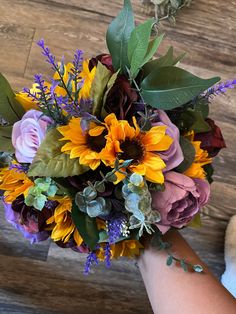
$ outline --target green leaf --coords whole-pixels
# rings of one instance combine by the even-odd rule
[[[13,124],[21,119],[25,112],[22,106],[16,101],[14,92],[13,91],[10,85],[6,79],[1,73],[0,75],[0,116],[1,116],[12,125]]]
[[[194,111],[201,112],[202,116],[204,119],[205,120],[209,115],[209,107],[208,100],[206,98],[202,98],[201,100],[200,98],[194,106]]]
[[[73,203],[72,212],[72,219],[75,225],[84,241],[89,247],[92,250],[94,250],[99,240],[99,233],[96,222],[96,219],[90,217],[86,214],[80,211],[78,207],[74,204]]]
[[[101,112],[101,117],[104,119],[108,114],[105,109],[104,106],[106,102],[107,96],[114,84],[117,78],[120,71],[118,70],[117,72],[112,75],[108,82],[106,91],[103,98],[103,104]]]
[[[193,219],[192,219],[188,225],[190,227],[194,228],[198,228],[202,226],[200,213],[199,213],[195,215]]]
[[[150,41],[148,47],[147,52],[144,58],[143,63],[142,65],[146,64],[150,59],[152,59],[157,50],[163,39],[164,35],[165,34],[161,34],[161,35],[151,40]]]
[[[215,77],[210,79],[202,79],[188,72],[183,69],[172,66],[163,67],[156,71],[151,72],[143,81],[141,84],[142,92],[142,96],[146,102],[150,105],[155,108],[166,110],[170,110],[183,105],[187,103],[194,98],[219,81],[220,79],[219,77]]]
[[[214,181],[213,179],[214,169],[212,165],[213,164],[208,164],[203,166],[204,170],[206,173],[206,178],[210,184]]]
[[[186,272],[188,272],[188,267],[185,261],[184,260],[180,260],[180,264],[182,269]]]
[[[166,262],[167,266],[171,266],[173,262],[173,257],[170,255],[169,255]]]
[[[195,158],[195,156],[196,152],[194,147],[188,139],[182,136],[180,136],[180,145],[184,156],[184,160],[183,161],[175,170],[181,173],[182,173],[188,169],[192,164]]]
[[[115,70],[121,69],[123,73],[126,69],[126,67],[129,67],[129,63],[127,53],[128,42],[130,37],[131,33],[135,27],[134,21],[134,17],[132,8],[130,0],[124,0],[124,4],[123,8],[119,14],[111,23],[108,28],[106,36],[106,40],[108,49],[112,57],[113,66]]]
[[[178,121],[182,124],[184,129],[187,130],[192,130],[196,133],[207,132],[209,132],[211,129],[210,125],[206,122],[202,115],[201,111],[195,111],[195,109],[188,108],[181,116],[180,121]]]
[[[95,77],[92,84],[91,91],[91,97],[93,100],[93,114],[96,116],[100,116],[101,109],[103,104],[103,98],[104,92],[106,88],[110,78],[112,74],[110,70],[107,69],[107,67],[98,62]]]
[[[62,138],[62,136],[55,128],[48,131],[45,138],[40,146],[34,159],[29,169],[28,176],[55,177],[66,177],[70,176],[79,175],[87,171],[89,167],[83,166],[79,163],[79,158],[71,159],[69,154],[63,153],[62,154],[61,149],[65,142],[58,140]]]
[[[153,19],[150,19],[145,22],[144,23],[139,25],[132,31],[129,42],[128,43],[128,58],[130,65],[130,74],[131,78],[135,78],[143,64],[146,62],[144,62],[149,46],[149,41],[151,34],[152,28],[154,21]]]
[[[157,71],[159,68],[168,66],[172,66],[176,64],[175,61],[173,53],[173,48],[174,47],[170,46],[166,54],[157,59],[150,61],[143,66],[143,78],[144,78],[153,71]]]
[[[10,153],[15,151],[15,150],[12,144],[12,126],[0,126],[0,151],[5,152],[10,152]]]

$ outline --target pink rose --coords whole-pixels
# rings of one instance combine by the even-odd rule
[[[160,126],[164,125],[168,126],[166,133],[168,135],[173,139],[173,143],[172,144],[168,150],[162,152],[158,152],[158,155],[163,159],[166,164],[166,168],[162,171],[166,172],[175,168],[179,165],[180,165],[184,158],[182,150],[180,146],[179,139],[180,137],[179,130],[176,125],[173,124],[167,115],[163,110],[157,110],[156,113],[158,114],[156,119],[152,124],[152,126]]]
[[[153,209],[158,211],[161,216],[161,221],[156,225],[162,233],[166,233],[171,227],[181,228],[187,225],[199,211],[201,207],[205,205],[209,199],[210,191],[210,186],[208,182],[204,180],[200,179],[192,179],[182,174],[172,171],[165,173],[165,190],[161,192],[152,192],[152,205]]]
[[[42,115],[42,112],[35,110],[29,110],[22,118],[21,120],[17,122],[13,125],[12,138],[12,142],[15,149],[15,155],[18,161],[22,163],[31,163],[36,154],[38,149],[44,138],[48,127],[48,125],[52,123],[51,119],[47,117]]]

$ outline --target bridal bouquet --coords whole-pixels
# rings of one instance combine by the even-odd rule
[[[3,198],[7,219],[27,238],[33,243],[52,238],[61,248],[71,248],[75,251],[88,254],[85,266],[85,273],[89,272],[92,264],[96,264],[102,259],[108,267],[113,258],[138,256],[143,248],[143,239],[148,235],[155,235],[160,248],[168,250],[168,266],[174,261],[180,262],[185,271],[189,267],[197,271],[202,271],[200,265],[192,265],[173,256],[162,237],[169,229],[198,225],[200,221],[200,209],[209,199],[213,171],[212,162],[214,157],[225,144],[220,130],[209,117],[209,104],[214,96],[233,87],[236,81],[218,83],[221,78],[202,79],[176,66],[184,55],[174,57],[172,46],[162,57],[152,59],[164,36],[153,33],[154,21],[150,19],[136,27],[130,0],[125,0],[123,9],[108,27],[106,38],[109,54],[102,54],[88,60],[83,58],[82,50],[76,50],[72,63],[65,63],[64,58],[58,63],[42,39],[37,43],[54,73],[49,81],[40,74],[35,75],[33,86],[15,94],[4,77],[0,75],[0,113],[2,120],[0,131],[0,189],[4,191]]]

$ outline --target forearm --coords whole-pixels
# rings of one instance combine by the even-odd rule
[[[190,314],[221,314],[225,313],[230,314],[236,313],[236,303],[234,299],[217,280],[210,272],[196,254],[178,232],[173,231],[168,233],[166,240],[172,244],[172,251],[176,253],[179,258],[187,257],[188,262],[195,264],[201,264],[204,268],[204,273],[185,272],[175,265],[168,267],[166,264],[167,254],[163,251],[158,251],[148,245],[143,253],[140,257],[138,263],[147,291],[154,313],[163,314],[179,314]]]

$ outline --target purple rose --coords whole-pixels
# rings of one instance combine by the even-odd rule
[[[20,213],[18,213],[12,210],[12,208],[11,204],[10,204],[3,202],[5,210],[5,214],[6,220],[10,223],[18,230],[22,233],[25,238],[29,240],[32,244],[35,243],[46,240],[49,236],[47,232],[43,231],[39,232],[34,232],[34,226],[33,222],[31,226],[30,225],[26,227],[26,226],[20,224],[21,218],[21,217]]]
[[[161,221],[156,225],[162,233],[166,233],[171,227],[180,228],[185,226],[193,219],[194,215],[198,213],[201,207],[205,205],[209,199],[210,191],[210,187],[208,182],[204,180],[200,179],[192,179],[182,174],[175,172],[171,171],[165,174],[165,190],[161,192],[152,192],[152,205],[153,209],[158,211],[161,216]]]
[[[42,112],[35,110],[29,110],[22,118],[21,120],[17,122],[13,125],[12,136],[12,142],[15,149],[15,154],[18,162],[27,163],[31,163],[36,154],[38,149],[44,138],[48,127],[48,125],[52,123],[51,119],[47,117],[42,115]]]
[[[161,110],[157,110],[158,117],[158,121],[156,121],[152,124],[153,126],[166,125],[168,126],[166,133],[168,135],[173,139],[173,142],[169,149],[165,151],[161,152],[158,153],[162,159],[163,159],[166,164],[166,168],[162,171],[166,172],[175,168],[182,162],[184,158],[182,150],[179,143],[179,129],[171,122],[169,118],[165,112]]]

